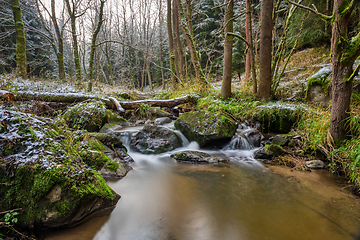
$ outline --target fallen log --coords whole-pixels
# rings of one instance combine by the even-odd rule
[[[127,102],[120,102],[116,99],[111,97],[107,98],[104,98],[91,95],[74,93],[50,93],[46,92],[42,93],[36,92],[19,91],[15,94],[13,96],[9,101],[29,101],[34,100],[39,101],[52,102],[73,103],[80,102],[88,100],[100,100],[106,103],[107,108],[121,112],[123,112],[127,109],[134,109],[138,108],[142,104],[147,104],[154,107],[161,107],[172,108],[179,105],[186,103],[195,103],[199,97],[195,96],[189,95],[182,97],[166,100],[143,100]]]
[[[179,105],[186,103],[196,103],[199,97],[190,95],[186,96],[167,100],[143,100],[128,102],[122,102],[121,105],[126,109],[133,109],[137,108],[142,104],[146,104],[150,105],[154,107],[165,107],[172,108]]]
[[[106,99],[108,98],[103,98],[91,95],[82,94],[74,93],[67,93],[63,94],[57,93],[50,93],[46,92],[42,93],[36,92],[18,91],[15,95],[14,99],[12,100],[17,101],[29,101],[33,100],[40,101],[50,102],[73,103],[80,102],[88,100],[100,100],[106,103],[107,108],[119,111],[119,112],[123,112],[125,111],[121,106],[121,105],[116,99],[112,98]]]

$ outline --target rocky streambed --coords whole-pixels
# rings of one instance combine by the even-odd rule
[[[254,149],[261,147],[263,135],[257,130],[235,122],[230,115],[222,113],[212,113],[204,111],[195,111],[182,114],[179,118],[158,109],[148,109],[149,112],[127,111],[124,118],[107,109],[105,103],[95,100],[88,100],[68,108],[53,118],[38,117],[31,114],[22,113],[13,109],[4,107],[0,109],[0,169],[3,173],[0,177],[0,212],[3,213],[2,223],[0,230],[3,235],[18,235],[12,228],[22,230],[29,234],[52,228],[75,226],[97,213],[108,213],[114,208],[120,197],[105,181],[104,178],[122,178],[132,169],[131,164],[133,160],[128,151],[155,155],[172,152],[171,158],[179,162],[217,165],[239,157],[235,152],[239,149],[253,149],[250,154],[252,157]],[[270,106],[271,118],[261,109],[256,118],[261,122],[262,130],[287,131],[296,119],[284,119],[292,111],[300,111],[290,107],[284,108],[285,114],[277,110],[278,106]],[[268,148],[261,149],[254,155],[260,158],[268,159],[275,155],[282,155],[285,151],[282,146],[287,146],[292,139],[284,139],[279,142],[271,144]],[[195,140],[203,149],[223,149],[234,150],[234,155],[206,152],[195,149],[176,151],[185,144]],[[143,124],[140,131],[126,131],[123,127],[136,125]],[[166,126],[172,119],[177,118],[173,127]],[[135,114],[140,114],[142,118],[151,118],[154,120],[140,120]],[[8,213],[14,214],[6,220],[3,216]],[[279,112],[283,114],[276,118],[274,113]],[[121,139],[129,141],[127,147]],[[276,123],[279,118],[283,124]]]

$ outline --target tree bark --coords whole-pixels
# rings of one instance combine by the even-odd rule
[[[346,122],[345,122],[349,115],[352,86],[352,80],[351,76],[353,71],[352,67],[355,60],[360,55],[360,49],[359,45],[356,45],[355,51],[349,46],[347,33],[348,23],[351,13],[351,11],[344,15],[339,8],[343,4],[345,4],[345,0],[334,0],[334,6],[335,20],[332,27],[332,74],[333,78],[332,83],[332,101],[330,125],[330,132],[335,144],[340,143],[346,136]],[[360,32],[352,42],[355,44],[360,44]]]
[[[78,48],[78,44],[76,30],[76,8],[74,2],[72,8],[71,8],[69,0],[65,0],[65,1],[70,19],[71,29],[72,38],[73,42],[73,48],[75,67],[75,72],[76,78],[79,82],[81,79],[81,67],[79,53]]]
[[[273,23],[272,19],[273,9],[273,0],[261,0],[261,18],[260,41],[260,59],[259,63],[260,67],[260,73],[259,86],[258,97],[260,100],[267,101],[271,100],[271,96],[272,74],[271,70],[272,52],[272,35]]]
[[[191,59],[195,72],[196,79],[197,79],[202,83],[206,85],[210,85],[206,79],[201,67],[200,60],[199,52],[197,50],[193,33],[192,22],[192,13],[191,0],[186,0],[186,3],[187,13],[185,17],[185,11],[183,7],[182,8],[181,0],[175,0],[177,5],[180,10],[181,22],[180,20],[182,30],[185,37],[185,39],[189,48]],[[187,20],[187,24],[186,22],[185,20]]]
[[[173,9],[173,29],[174,45],[175,63],[177,71],[177,77],[181,79],[183,78],[183,53],[181,41],[180,37],[179,22],[179,9],[177,5],[178,4],[174,4]]]
[[[175,87],[175,84],[176,82],[174,77],[173,74],[176,74],[175,58],[174,51],[174,43],[172,25],[172,7],[171,0],[167,0],[167,28],[168,32],[169,50],[170,66],[171,74],[171,78],[172,86]]]
[[[100,0],[100,6],[98,19],[97,26],[95,30],[92,35],[91,45],[91,49],[89,63],[89,81],[92,81],[93,79],[93,69],[95,52],[96,48],[96,44],[97,36],[101,28],[103,21],[103,10],[105,2],[105,0]]]
[[[246,0],[246,5],[245,24],[245,28],[246,40],[248,43],[252,42],[252,35],[251,16],[251,2],[250,0]],[[250,49],[249,46],[246,54],[245,69],[245,82],[249,81],[251,72],[251,59],[250,61],[251,55]]]
[[[26,53],[26,42],[24,26],[22,18],[21,8],[20,5],[19,0],[12,0],[11,3],[14,20],[15,24],[16,38],[16,65],[17,63],[16,72],[20,77],[26,78],[27,76]]]
[[[65,77],[65,72],[64,55],[63,38],[62,33],[57,22],[56,16],[55,5],[55,0],[51,0],[51,15],[50,17],[54,26],[56,36],[58,43],[58,48],[56,52],[57,60],[58,64],[59,76],[60,79],[64,79]]]
[[[225,15],[224,22],[225,26],[224,31],[225,38],[224,49],[223,70],[223,78],[221,90],[221,94],[224,99],[227,99],[231,97],[231,90],[232,68],[232,54],[233,40],[233,36],[229,34],[229,35],[226,33],[233,32],[233,11],[234,1],[232,0],[227,0],[226,5]]]
[[[115,99],[111,97],[107,98],[102,98],[91,95],[80,94],[74,93],[61,94],[55,93],[41,93],[33,92],[19,91],[15,94],[4,91],[0,93],[0,97],[8,99],[9,101],[28,101],[32,100],[50,102],[55,102],[70,103],[81,102],[87,100],[99,100],[104,101],[107,107],[114,110],[120,111],[124,111],[124,109],[134,109],[138,107],[142,104],[146,104],[150,105],[154,107],[166,107],[171,108],[182,104],[189,103],[196,103],[198,98],[197,96],[193,96],[189,95],[182,97],[166,100],[143,100],[128,102],[120,102]],[[11,96],[10,100],[6,96]]]
[[[246,0],[246,13],[245,17],[246,33],[246,40],[248,43],[248,50],[246,55],[245,76],[245,82],[249,81],[250,75],[250,73],[252,77],[253,89],[253,93],[256,94],[257,92],[257,85],[256,72],[255,65],[254,48],[253,44],[252,25],[252,13],[251,2],[250,0]]]

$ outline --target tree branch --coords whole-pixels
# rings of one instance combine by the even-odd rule
[[[333,15],[331,16],[326,15],[321,13],[317,11],[316,7],[313,7],[316,9],[313,9],[309,7],[299,4],[290,0],[288,0],[289,3],[306,10],[311,12],[315,14],[321,18],[322,20],[326,21],[330,21],[332,20],[334,16]]]
[[[244,42],[249,48],[250,46],[250,45],[246,40],[245,38],[238,34],[230,32],[229,32],[225,35],[230,35],[238,38]]]

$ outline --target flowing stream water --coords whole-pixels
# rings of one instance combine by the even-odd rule
[[[251,157],[254,149],[234,150],[227,146],[226,150],[200,150],[208,152],[225,154],[232,161],[218,165],[194,165],[175,162],[170,156],[170,152],[157,155],[146,155],[128,151],[135,161],[132,169],[124,179],[107,182],[121,197],[111,216],[94,218],[75,228],[56,231],[46,235],[45,239],[139,240],[257,240],[316,240],[321,239],[332,240],[353,239],[360,226],[360,199],[350,194],[346,188],[342,188],[343,181],[325,170],[320,170],[309,172],[292,172],[281,167],[269,168]],[[189,143],[185,141],[184,148],[174,150],[199,150],[198,143]]]

